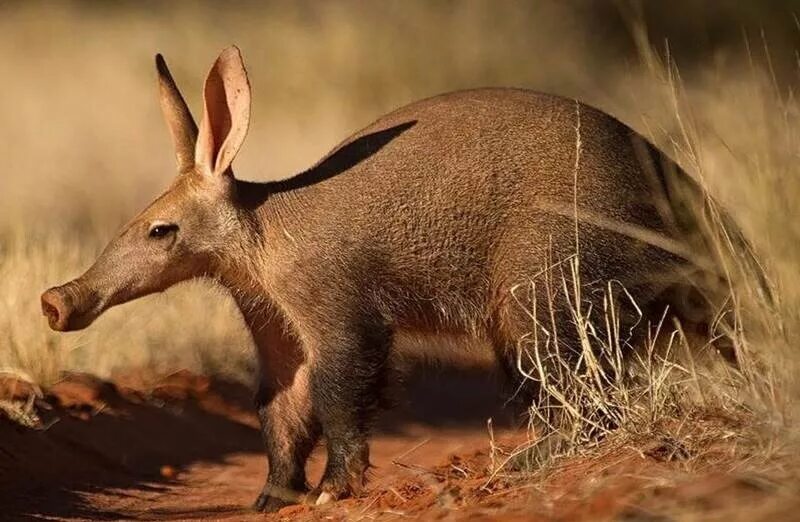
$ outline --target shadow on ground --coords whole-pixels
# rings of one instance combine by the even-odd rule
[[[55,387],[38,405],[47,429],[29,429],[0,417],[0,517],[4,520],[40,520],[57,517],[103,520],[130,518],[130,513],[122,513],[85,501],[86,497],[102,491],[113,491],[118,495],[150,495],[168,491],[174,474],[194,463],[203,462],[222,464],[234,454],[262,452],[262,445],[251,401],[251,391],[241,384],[208,379],[179,372],[163,380],[146,392],[101,381],[85,375],[73,376]],[[496,426],[507,425],[511,417],[504,410],[496,379],[482,370],[461,371],[428,369],[413,372],[396,398],[396,407],[382,415],[376,431],[402,436],[404,427],[419,424],[437,427],[484,427],[488,417],[494,417]],[[223,505],[221,514],[234,515],[241,507]],[[160,519],[163,514],[150,512],[141,519]]]
[[[138,488],[146,492],[163,488],[169,480],[170,468],[180,469],[196,461],[223,461],[226,455],[235,452],[256,452],[261,450],[260,436],[253,423],[247,423],[241,398],[250,394],[244,386],[231,383],[211,383],[202,398],[187,390],[173,397],[164,397],[164,392],[176,392],[177,388],[163,390],[154,395],[119,390],[114,385],[80,377],[57,386],[58,390],[42,401],[41,408],[45,424],[54,423],[43,430],[28,429],[4,419],[0,420],[0,502],[3,519],[66,516],[103,520],[120,519],[120,514],[84,505],[81,494],[112,488]]]

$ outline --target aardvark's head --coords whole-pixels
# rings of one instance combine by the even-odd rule
[[[235,182],[230,166],[244,139],[248,128],[250,107],[250,88],[240,53],[235,46],[222,51],[209,73],[204,86],[204,113],[199,130],[161,55],[156,56],[161,105],[175,146],[178,174],[170,188],[124,227],[83,275],[61,286],[48,289],[41,296],[42,310],[53,330],[68,331],[84,328],[108,308],[169,287],[181,281],[213,272],[216,256],[237,230],[238,212],[235,202]]]

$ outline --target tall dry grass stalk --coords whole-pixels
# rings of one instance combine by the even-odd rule
[[[546,469],[558,457],[588,450],[611,436],[666,438],[674,441],[688,419],[710,414],[735,424],[738,429],[718,436],[731,439],[739,461],[724,463],[720,470],[756,461],[760,465],[796,469],[798,394],[800,304],[796,272],[800,259],[800,228],[797,222],[800,109],[792,91],[782,92],[770,71],[768,46],[759,58],[750,50],[746,66],[730,76],[714,77],[705,84],[685,85],[667,51],[665,59],[653,52],[640,26],[637,31],[644,65],[642,74],[633,81],[639,99],[645,102],[641,128],[700,181],[709,198],[695,212],[718,271],[725,276],[725,295],[708,338],[687,337],[678,323],[638,321],[635,326],[645,331],[639,345],[631,346],[632,330],[620,325],[620,300],[627,300],[628,310],[639,310],[631,295],[608,284],[601,310],[594,310],[581,299],[585,289],[579,278],[580,249],[577,241],[575,257],[555,264],[526,286],[514,289],[529,296],[544,295],[548,310],[526,309],[531,320],[530,332],[518,344],[518,372],[539,392],[530,412],[533,437],[497,463],[496,475],[509,463],[528,469]],[[555,315],[556,294],[566,300],[571,316],[571,326],[546,320]],[[578,342],[577,353],[566,355],[558,340],[571,334]],[[522,305],[543,302],[529,297],[517,300]],[[730,353],[724,357],[715,347],[721,346]]]
[[[800,290],[795,274],[800,258],[800,227],[794,217],[797,213],[795,202],[800,193],[799,172],[797,159],[800,148],[800,108],[791,90],[781,91],[771,66],[770,51],[762,35],[760,55],[756,55],[746,35],[747,62],[734,76],[722,82],[717,78],[707,90],[716,87],[718,92],[696,96],[681,80],[677,66],[670,59],[668,50],[663,61],[642,42],[640,48],[649,72],[661,92],[659,96],[671,110],[673,132],[658,129],[652,134],[656,140],[668,144],[682,164],[699,179],[707,192],[722,202],[722,208],[711,202],[707,203],[704,233],[714,250],[716,263],[728,282],[728,299],[719,311],[714,336],[725,339],[732,346],[736,359],[738,403],[757,414],[760,420],[777,428],[792,427],[797,415],[798,381],[796,377],[800,362],[796,352],[800,322]],[[729,374],[717,375],[719,382],[728,383]],[[711,380],[705,387],[716,388]]]

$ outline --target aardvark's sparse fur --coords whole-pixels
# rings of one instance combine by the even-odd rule
[[[243,141],[249,122],[250,90],[239,51],[230,47],[221,54],[205,81],[203,118],[198,129],[163,60],[157,57],[162,106],[175,145],[179,174],[172,186],[118,235],[84,276],[42,294],[42,305],[53,329],[81,329],[109,307],[195,277],[213,277],[232,292],[258,348],[262,375],[256,400],[269,459],[269,477],[256,506],[266,511],[307,498],[318,503],[360,492],[368,462],[367,434],[386,379],[389,356],[398,335],[468,337],[492,348],[480,357],[495,357],[514,383],[515,345],[530,327],[525,308],[513,299],[509,290],[580,253],[580,281],[589,283],[616,280],[634,296],[642,309],[662,313],[666,304],[685,322],[701,324],[709,317],[683,306],[689,281],[710,257],[696,236],[702,195],[690,178],[633,131],[610,116],[573,100],[518,89],[487,89],[456,92],[417,102],[383,117],[342,144],[311,169],[285,181],[260,184],[235,180],[230,165]],[[321,483],[308,496],[304,465],[320,435],[327,440],[328,461]],[[570,323],[566,301],[557,297],[539,310],[555,310],[547,322]],[[568,354],[576,341],[567,334],[559,339]]]

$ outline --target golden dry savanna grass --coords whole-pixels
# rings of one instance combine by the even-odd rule
[[[796,447],[800,312],[800,133],[800,107],[793,91],[799,72],[792,43],[800,33],[789,2],[711,3],[698,1],[648,2],[644,12],[637,2],[530,1],[406,2],[242,2],[233,7],[214,2],[64,3],[0,2],[0,250],[0,370],[46,385],[68,369],[103,375],[145,366],[161,372],[182,368],[246,378],[252,371],[251,343],[229,298],[206,283],[191,283],[111,310],[83,333],[51,333],[38,309],[41,290],[74,277],[87,267],[116,229],[167,185],[174,174],[172,151],[157,103],[153,54],[163,52],[192,108],[199,107],[201,81],[219,49],[234,43],[242,47],[253,85],[254,105],[250,135],[234,167],[239,177],[262,180],[286,177],[309,166],[351,132],[389,110],[416,99],[454,89],[493,85],[526,87],[579,98],[612,113],[654,141],[700,179],[741,228],[760,258],[774,298],[768,303],[752,273],[739,270],[735,248],[725,264],[733,282],[724,323],[741,365],[738,370],[651,357],[643,381],[594,388],[582,375],[567,375],[546,399],[570,413],[553,428],[568,442],[557,450],[572,453],[596,441],[599,403],[634,437],[665,437],[690,445],[695,406],[745,420],[746,429],[734,434],[736,455],[710,464],[722,470],[760,469],[783,481],[782,493],[796,499],[796,461],[787,457]],[[499,463],[511,466],[520,455],[550,466],[552,459],[522,446],[518,454],[503,455]],[[718,425],[701,433],[703,441],[731,436]],[[675,507],[676,518],[697,519],[703,515]],[[739,519],[765,518],[768,511],[741,512]]]
[[[665,58],[665,42],[650,40],[635,10],[620,3],[623,23],[604,24],[594,17],[608,12],[580,2],[246,2],[233,8],[204,2],[96,4],[85,2],[0,4],[0,62],[2,69],[0,144],[5,166],[0,185],[0,366],[47,384],[68,368],[103,374],[131,366],[188,367],[206,372],[248,373],[250,343],[228,298],[204,284],[191,284],[111,310],[83,333],[51,334],[40,314],[38,297],[43,288],[75,276],[85,268],[116,229],[167,185],[173,174],[172,155],[157,103],[153,54],[164,52],[191,106],[197,108],[203,76],[218,50],[234,42],[243,49],[254,90],[253,122],[247,143],[236,163],[237,176],[261,180],[285,177],[308,166],[349,133],[389,110],[415,99],[458,88],[492,85],[522,86],[580,98],[611,112],[655,141],[703,180],[712,194],[727,207],[761,256],[776,294],[775,306],[766,307],[741,286],[733,306],[750,329],[735,334],[764,364],[784,370],[781,375],[766,374],[770,398],[785,407],[794,389],[800,286],[795,275],[800,253],[798,210],[798,106],[790,88],[797,72],[776,66],[770,56],[786,54],[786,31],[776,33],[777,49],[758,30],[757,11],[753,30],[730,29],[736,44],[708,52],[698,51],[685,66]],[[681,1],[689,19],[706,12],[702,2]],[[669,18],[669,9],[657,8],[656,15]]]

